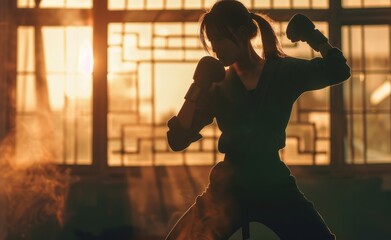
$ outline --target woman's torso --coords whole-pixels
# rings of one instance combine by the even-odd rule
[[[284,74],[281,68],[284,66],[280,60],[268,60],[265,65],[256,88],[250,91],[245,87],[237,75],[231,69],[227,70],[227,76],[225,80],[216,86],[214,91],[216,104],[216,117],[218,125],[222,133],[219,142],[219,150],[224,153],[235,152],[243,154],[247,153],[251,155],[255,155],[270,151],[277,151],[285,145],[285,129],[288,123],[293,104],[297,97],[290,83],[289,74]]]

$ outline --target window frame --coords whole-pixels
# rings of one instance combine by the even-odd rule
[[[107,121],[108,101],[107,80],[108,66],[107,62],[108,30],[109,23],[124,22],[197,22],[202,10],[108,10],[108,0],[93,0],[93,9],[61,9],[17,8],[17,1],[7,0],[3,3],[8,8],[6,12],[7,26],[7,68],[6,72],[7,102],[4,127],[6,132],[14,131],[16,111],[15,107],[16,97],[12,93],[16,88],[16,42],[18,26],[33,26],[38,23],[44,26],[93,26],[93,42],[94,64],[92,109],[93,113],[92,140],[92,165],[84,166],[69,166],[77,172],[84,173],[111,171],[121,171],[129,167],[108,167],[107,138]],[[300,175],[318,176],[323,174],[340,176],[354,174],[382,174],[391,170],[391,164],[350,165],[345,163],[345,135],[347,127],[344,105],[343,86],[337,85],[330,88],[330,164],[325,166],[299,165],[289,166],[293,172]],[[299,12],[304,14],[315,21],[326,21],[329,25],[329,42],[335,46],[341,48],[341,37],[342,26],[351,25],[391,24],[390,7],[365,9],[343,8],[340,0],[329,0],[329,9],[252,9],[265,13],[276,21],[288,21],[292,15]]]

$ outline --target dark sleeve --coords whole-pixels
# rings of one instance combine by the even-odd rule
[[[327,51],[326,56],[322,58],[318,57],[310,60],[298,59],[293,63],[292,69],[295,80],[292,84],[294,84],[299,94],[300,94],[306,91],[321,89],[325,87],[333,85],[338,84],[346,80],[351,76],[350,71],[350,67],[346,64],[346,60],[343,55],[341,51],[337,48],[333,48]]]
[[[214,116],[214,108],[215,104],[212,99],[211,93],[207,94],[197,103],[191,128],[187,129],[182,127],[177,117],[177,116],[172,117],[167,123],[169,130],[167,133],[167,138],[169,145],[173,151],[179,151],[183,150],[188,147],[191,143],[196,141],[202,138],[202,135],[198,132],[204,127],[212,123]]]

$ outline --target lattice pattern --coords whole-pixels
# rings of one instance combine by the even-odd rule
[[[162,164],[211,164],[220,160],[222,156],[216,150],[217,139],[220,133],[215,125],[207,126],[202,133],[204,137],[201,141],[193,144],[183,153],[173,153],[169,148],[166,141],[166,121],[173,115],[177,113],[182,103],[183,95],[192,81],[191,77],[197,62],[205,54],[198,40],[198,23],[148,23],[132,24],[110,24],[109,29],[109,115],[109,165],[116,166]],[[287,132],[287,148],[282,153],[283,158],[290,164],[327,164],[329,160],[329,135],[328,90],[304,94],[295,106],[293,116]],[[288,54],[309,58],[314,54],[308,47],[301,44],[291,44],[279,30],[279,35]],[[327,33],[327,25],[318,22],[319,28]],[[287,23],[279,23],[276,29],[285,29]]]
[[[343,47],[352,70],[352,76],[350,80],[344,84],[344,93],[346,109],[346,115],[348,122],[347,156],[346,161],[352,164],[383,163],[391,163],[391,64],[390,60],[391,52],[391,25],[373,25],[371,26],[351,26],[343,27]]]

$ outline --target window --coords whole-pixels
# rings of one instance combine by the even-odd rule
[[[391,100],[390,96],[391,90],[391,66],[390,61],[391,51],[390,47],[391,25],[362,25],[358,26],[346,26],[342,28],[343,34],[344,51],[352,68],[352,79],[344,84],[344,94],[348,127],[346,147],[346,162],[350,164],[360,164],[391,163]]]
[[[166,141],[167,120],[178,112],[181,106],[183,97],[192,81],[193,72],[199,59],[206,54],[200,44],[197,33],[198,29],[198,23],[115,23],[109,24],[108,51],[108,67],[109,71],[108,80],[109,105],[108,118],[108,162],[110,166],[153,165],[151,164],[211,164],[217,160],[215,143],[217,131],[216,126],[206,127],[203,132],[205,138],[200,142],[195,144],[185,153],[173,153],[169,148]]]
[[[184,1],[178,0],[147,0],[149,1],[141,0],[109,0],[108,5],[110,10],[136,10],[177,9],[206,9],[211,7],[216,0],[188,0]],[[328,0],[266,0],[268,1],[260,0],[242,0],[241,2],[248,8],[275,9],[292,9],[299,8],[303,9],[310,8],[317,8],[324,9],[328,7]]]
[[[16,158],[20,161],[27,161],[31,156],[31,151],[26,151],[26,148],[33,148],[37,158],[48,153],[59,164],[91,164],[91,127],[92,61],[92,27],[18,27],[17,59],[16,126]]]
[[[217,139],[220,133],[215,123],[203,129],[203,140],[193,144],[184,152],[176,153],[169,150],[166,140],[166,121],[179,110],[198,60],[207,53],[201,48],[198,36],[198,15],[213,4],[215,0],[96,0],[17,0],[15,10],[9,5],[16,26],[9,26],[9,40],[18,44],[10,50],[15,52],[9,66],[18,66],[14,73],[9,74],[11,82],[15,82],[16,98],[7,105],[15,110],[16,140],[16,152],[22,160],[25,138],[33,142],[45,138],[57,163],[68,165],[98,165],[111,168],[144,165],[213,164],[224,157],[217,151]],[[303,43],[293,44],[284,35],[288,19],[299,10],[313,19],[320,30],[330,37],[332,43],[340,44],[352,68],[352,78],[342,85],[302,94],[294,106],[287,130],[287,147],[279,153],[288,165],[327,167],[335,165],[372,165],[391,162],[390,91],[390,31],[389,14],[390,0],[369,1],[365,0],[342,0],[339,7],[335,1],[319,0],[242,0],[247,7],[267,14],[276,20],[274,26],[286,52],[294,57],[311,58],[319,55]],[[92,52],[102,56],[100,70],[92,74]],[[0,111],[2,115],[8,114],[12,115],[14,111]],[[106,16],[94,20],[96,14]],[[0,86],[13,89],[12,84]],[[92,51],[92,42],[98,46]],[[345,127],[346,131],[334,132]],[[338,7],[338,15],[333,14]]]
[[[204,138],[198,142],[194,143],[184,153],[174,153],[170,151],[166,141],[166,121],[178,112],[183,102],[183,97],[192,81],[191,77],[199,59],[206,54],[200,44],[198,37],[198,22],[182,23],[113,23],[109,25],[108,50],[108,67],[109,71],[108,80],[109,103],[108,122],[108,161],[110,166],[148,165],[155,164],[211,164],[222,159],[216,148],[219,133],[215,125],[206,127],[202,133]],[[329,110],[328,89],[303,94],[295,105],[292,118],[287,131],[287,146],[281,153],[282,157],[290,164],[307,165],[322,165],[330,163]],[[303,43],[293,44],[285,37],[284,33],[287,23],[276,23],[276,27],[287,54],[303,58],[312,58],[315,53]],[[317,27],[327,35],[327,23],[317,22]],[[254,43],[259,45],[261,39],[257,38]]]
[[[41,0],[37,2],[40,2],[39,7],[42,8],[91,8],[92,6],[92,0]],[[17,6],[20,8],[32,8],[36,7],[35,0],[17,0]]]
[[[375,0],[377,1],[371,0],[343,0],[342,2],[342,6],[346,8],[359,8],[378,7],[391,7],[391,1],[389,0]]]

